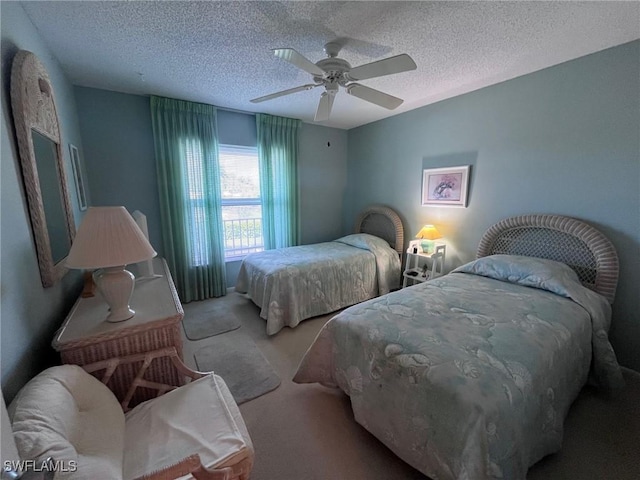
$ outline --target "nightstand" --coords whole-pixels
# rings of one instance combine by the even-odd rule
[[[80,297],[77,301],[53,340],[52,345],[60,354],[63,363],[68,364],[84,365],[113,358],[148,352],[166,347],[174,347],[182,361],[182,346],[181,325],[183,310],[165,260],[157,257],[153,262],[155,272],[161,275],[156,278],[141,278],[136,281],[130,304],[136,313],[131,319],[116,323],[107,322],[108,305],[99,293],[92,297],[86,298]],[[185,383],[183,378],[168,357],[149,365],[143,379],[176,386]],[[115,370],[107,385],[114,393],[119,401],[123,401],[128,388],[140,369],[141,361],[137,364],[121,365]],[[156,395],[149,389],[137,389],[140,391],[130,404],[132,406]],[[133,273],[138,273],[132,264],[131,269]]]
[[[436,278],[444,274],[444,265],[446,250],[446,245],[442,244],[436,245],[434,253],[428,254],[420,252],[416,253],[407,250],[407,254],[405,268],[403,272],[403,288],[409,285],[420,283]],[[424,266],[428,267],[423,275]]]

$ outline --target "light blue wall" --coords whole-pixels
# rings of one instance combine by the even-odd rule
[[[257,143],[257,130],[255,116],[242,113],[223,110],[219,108],[217,117],[218,123],[218,130],[219,142],[223,144],[244,146],[251,147],[256,147]]]
[[[149,101],[148,97],[81,87],[76,87],[75,91],[85,148],[87,169],[94,205],[123,205],[131,211],[138,209],[147,215],[151,243],[159,254],[163,254],[155,161]],[[299,165],[301,232],[302,243],[311,243],[332,239],[342,234],[342,203],[346,180],[347,131],[303,124],[301,134]],[[255,116],[218,109],[218,130],[220,143],[249,146],[255,146],[257,142]],[[241,262],[227,262],[227,284],[234,287]]]
[[[157,188],[157,180],[149,98],[145,97],[76,86],[75,91],[82,136],[85,147],[85,160],[92,197],[92,204],[96,206],[122,205],[131,213],[138,210],[146,215],[149,233],[150,242],[158,253],[162,256],[163,249]]]
[[[347,181],[347,131],[309,124],[303,124],[300,139],[300,154],[298,168],[299,172],[301,243],[308,244],[333,240],[351,231],[350,226],[345,229],[342,228],[343,204]]]
[[[370,203],[388,204],[401,212],[410,239],[424,223],[435,223],[448,242],[447,261],[449,269],[472,259],[482,233],[493,223],[508,216],[531,213],[561,214],[583,219],[603,231],[615,243],[620,259],[620,280],[615,304],[611,338],[621,363],[640,372],[640,61],[640,42],[636,41],[490,87],[348,131],[348,195],[345,204],[345,225],[350,225],[357,211]],[[420,206],[422,167],[472,165],[469,204],[467,209]]]
[[[81,281],[79,273],[71,270],[59,284],[46,289],[42,287],[22,178],[9,95],[11,63],[18,50],[28,50],[36,54],[47,70],[53,86],[60,122],[66,173],[77,226],[81,218],[73,181],[68,143],[77,145],[82,158],[83,152],[72,86],[65,77],[57,61],[52,55],[19,4],[2,1],[1,8],[2,116],[0,120],[1,167],[1,210],[0,259],[1,277],[0,288],[1,380],[4,397],[9,401],[26,381],[45,367],[60,359],[50,345],[55,331],[60,325],[79,293]]]

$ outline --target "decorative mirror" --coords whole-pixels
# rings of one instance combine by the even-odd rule
[[[67,271],[64,261],[69,251],[75,232],[75,225],[68,191],[63,159],[59,124],[52,86],[45,68],[33,53],[26,51],[19,51],[13,61],[11,76],[11,97],[14,120],[23,176],[43,287],[53,286]]]

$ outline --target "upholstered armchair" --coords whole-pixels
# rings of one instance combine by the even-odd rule
[[[55,478],[74,480],[116,479],[129,480],[164,480],[180,478],[203,480],[247,480],[253,461],[253,446],[240,412],[223,379],[212,373],[193,372],[180,362],[173,347],[149,353],[114,359],[84,366],[66,365],[49,368],[35,377],[22,388],[8,408],[14,438],[21,459],[41,462],[50,457],[56,468]],[[184,373],[194,379],[190,383],[177,387],[144,381],[144,371],[155,359],[170,356]],[[132,363],[142,366],[126,397],[120,404],[105,384],[117,366]],[[129,409],[128,402],[139,387],[158,391],[158,396]],[[103,383],[85,370],[102,373]]]

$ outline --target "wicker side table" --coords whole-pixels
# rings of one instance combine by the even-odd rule
[[[131,319],[117,323],[105,322],[109,307],[99,293],[89,298],[79,298],[55,336],[52,345],[60,354],[62,362],[68,364],[85,365],[103,360],[156,350],[166,347],[174,347],[182,361],[182,350],[181,323],[184,313],[165,260],[157,257],[154,261],[154,271],[162,276],[155,278],[137,279],[130,305],[136,313]],[[168,358],[156,360],[146,371],[143,377],[148,380],[171,385],[182,385],[185,380]],[[140,368],[140,364],[118,366],[107,385],[114,393],[119,401],[123,400],[130,385]],[[156,392],[139,389],[131,403],[131,406],[155,396]]]

